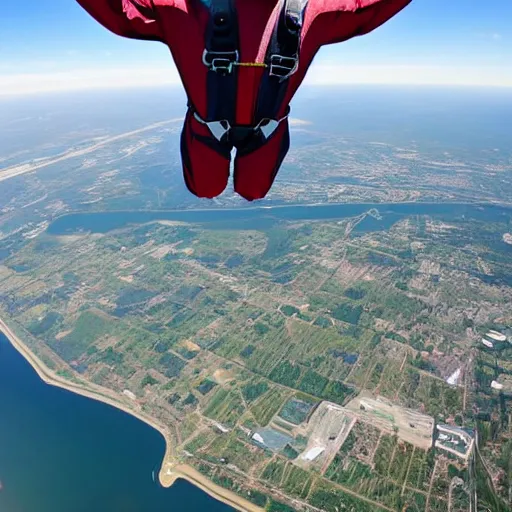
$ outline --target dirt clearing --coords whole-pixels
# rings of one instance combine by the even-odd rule
[[[356,417],[351,413],[342,407],[336,404],[328,402],[322,402],[318,407],[311,417],[307,425],[308,435],[308,443],[305,449],[299,456],[296,461],[299,466],[308,467],[313,464],[319,468],[324,472],[327,468],[336,454],[339,450],[356,421]]]
[[[222,369],[219,369],[214,372],[213,377],[216,382],[221,385],[222,385],[231,381],[235,379],[233,375],[230,371]]]
[[[361,420],[369,423],[376,427],[391,433],[396,432],[397,436],[403,440],[413,445],[423,449],[427,449],[432,446],[432,438],[434,421],[432,417],[395,405],[388,400],[382,397],[375,397],[369,392],[365,391],[346,405],[346,408],[354,412]]]

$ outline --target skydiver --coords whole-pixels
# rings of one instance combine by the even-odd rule
[[[76,0],[80,5],[102,25],[117,35],[134,39],[158,41],[168,46],[180,75],[188,100],[188,108],[181,136],[181,151],[184,179],[189,191],[199,197],[212,198],[222,193],[228,184],[232,148],[237,148],[234,163],[234,191],[249,201],[265,197],[271,187],[290,145],[288,117],[291,101],[316,54],[322,46],[340,42],[369,33],[403,10],[413,0]]]

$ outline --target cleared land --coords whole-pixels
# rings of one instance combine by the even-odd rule
[[[423,449],[431,448],[433,441],[432,437],[434,425],[434,420],[431,416],[424,415],[412,410],[401,407],[392,403],[388,400],[382,397],[374,397],[370,392],[363,392],[358,396],[347,404],[346,408],[356,413],[360,419],[364,420],[381,429],[391,433],[396,432],[397,436],[409,443]]]
[[[350,414],[348,410],[332,403],[322,402],[311,417],[308,423],[308,443],[305,449],[299,456],[297,463],[302,466],[307,467],[313,464],[320,469],[325,468],[329,465],[348,435],[356,420],[355,415]]]

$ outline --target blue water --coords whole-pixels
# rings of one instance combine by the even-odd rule
[[[227,512],[233,509],[215,500],[186,481],[179,480],[168,490],[153,481],[151,472],[159,470],[165,447],[163,437],[151,427],[124,412],[104,404],[43,383],[31,367],[0,332],[0,479],[3,488],[0,492],[0,512]]]
[[[378,210],[383,220],[368,217],[358,226],[358,230],[388,229],[396,222],[407,215],[432,215],[441,219],[470,218],[480,220],[501,221],[510,219],[512,209],[503,206],[450,203],[409,203],[365,204],[334,204],[310,206],[306,205],[292,205],[267,209],[259,207],[234,209],[155,211],[123,211],[68,214],[56,219],[48,228],[48,233],[58,235],[74,233],[81,231],[103,233],[133,224],[139,224],[157,220],[172,220],[203,224],[212,227],[235,229],[264,229],[280,221],[315,220],[339,219],[356,216],[374,207]]]

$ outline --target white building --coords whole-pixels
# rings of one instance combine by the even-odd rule
[[[487,337],[491,339],[499,342],[503,342],[507,340],[507,337],[503,334],[497,331],[491,330],[486,334]]]
[[[484,338],[481,339],[483,340],[481,340],[484,345],[489,348],[494,348],[494,346],[492,342]]]

